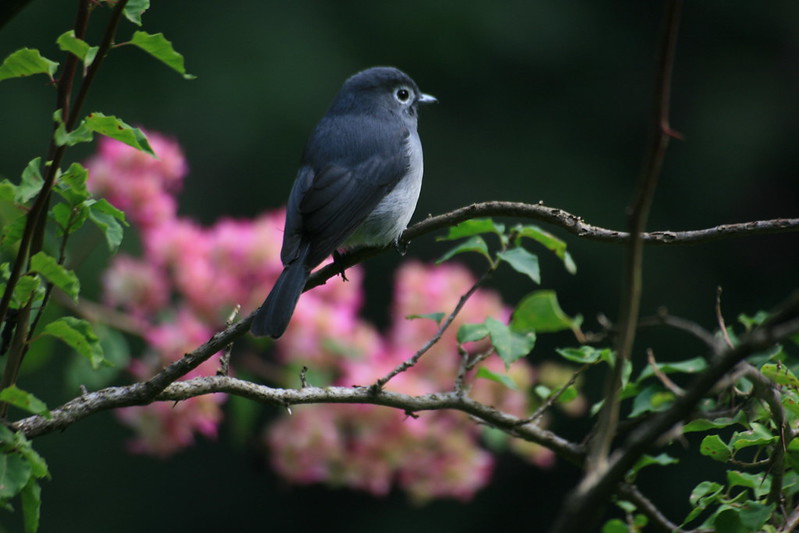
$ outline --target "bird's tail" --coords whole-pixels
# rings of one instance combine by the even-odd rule
[[[310,273],[305,264],[305,259],[304,255],[285,267],[274,286],[255,316],[250,329],[253,335],[260,336],[280,337],[287,327]]]

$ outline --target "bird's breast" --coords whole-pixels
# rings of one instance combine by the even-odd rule
[[[405,145],[409,161],[406,174],[380,202],[372,212],[347,241],[346,245],[361,245],[382,246],[395,242],[407,226],[415,210],[421,189],[423,173],[423,153],[421,143],[418,135],[414,130],[407,138]]]

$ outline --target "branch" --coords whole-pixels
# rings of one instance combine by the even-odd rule
[[[300,389],[286,389],[274,388],[227,376],[218,375],[174,382],[151,398],[155,401],[179,401],[198,396],[216,393],[232,394],[262,403],[284,407],[295,405],[319,403],[340,403],[380,405],[413,412],[449,409],[459,410],[518,437],[541,445],[551,449],[569,461],[579,463],[583,453],[581,447],[563,439],[533,423],[524,423],[519,418],[502,412],[455,392],[438,393],[413,396],[383,390],[376,392],[370,387],[304,387]],[[97,412],[115,408],[149,403],[150,399],[142,397],[138,385],[111,387],[83,395],[52,411],[49,419],[39,416],[31,416],[15,423],[13,427],[31,438],[62,429],[81,419]]]
[[[799,333],[799,292],[790,298],[785,306],[763,325],[755,328],[742,338],[737,346],[725,349],[711,359],[711,363],[706,370],[695,378],[682,396],[678,397],[670,408],[644,422],[630,434],[622,448],[615,451],[609,459],[608,467],[602,475],[594,478],[590,484],[566,498],[564,507],[552,532],[577,533],[591,529],[602,508],[630,468],[674,426],[689,417],[700,400],[729,372],[745,358]]]
[[[497,264],[492,264],[488,269],[470,288],[467,292],[462,295],[453,310],[440,325],[435,335],[410,358],[399,365],[386,375],[376,381],[373,387],[379,390],[383,388],[386,384],[390,380],[400,373],[404,372],[418,363],[422,356],[432,348],[441,338],[468,300],[476,291],[493,273],[497,269]]]
[[[579,237],[602,242],[625,244],[629,239],[629,232],[604,228],[587,223],[580,217],[559,208],[545,206],[541,203],[535,204],[506,201],[487,201],[459,208],[447,213],[435,216],[430,216],[408,228],[402,235],[402,241],[406,242],[428,233],[454,225],[467,220],[479,217],[506,217],[535,220],[559,227]],[[642,240],[648,245],[678,245],[693,244],[734,237],[799,230],[799,218],[780,218],[768,220],[726,224],[703,229],[684,231],[673,231],[665,230],[641,233]]]
[[[561,209],[538,204],[504,201],[490,201],[468,205],[437,216],[430,216],[406,229],[399,240],[403,243],[474,218],[483,217],[505,217],[544,222],[563,229],[574,235],[589,240],[614,244],[626,244],[629,240],[629,233],[588,224],[580,217]],[[683,231],[662,230],[642,233],[641,238],[646,245],[685,245],[702,243],[725,239],[768,234],[794,232],[799,231],[799,218],[778,218],[772,219],[720,225],[703,229]],[[328,279],[340,273],[342,267],[349,268],[381,253],[388,248],[357,248],[341,255],[341,263],[330,263],[313,274],[306,285],[305,290],[321,285]]]
[[[27,216],[25,225],[18,249],[0,304],[0,325],[5,322],[14,289],[30,257],[42,249],[51,193],[66,150],[66,145],[56,146],[55,137],[51,136],[48,158],[49,166],[42,185]],[[99,50],[82,83],[71,114],[66,116],[77,64],[76,58],[69,53],[58,87],[57,105],[62,111],[62,116],[68,132],[73,128],[77,115],[97,71],[111,46],[118,24],[128,0],[119,0],[115,5]],[[17,375],[28,347],[26,342],[19,345],[9,353],[8,361],[0,381],[0,389],[4,389],[16,382]],[[85,35],[89,14],[89,0],[80,0],[75,29],[76,36]],[[21,335],[24,340],[28,338],[28,324],[31,304],[27,303],[27,310],[22,312],[18,318],[16,335]],[[5,404],[0,404],[0,414],[4,415],[6,408]]]
[[[672,522],[666,517],[662,513],[634,484],[623,483],[619,487],[619,493],[621,496],[635,504],[639,511],[646,515],[655,526],[664,531],[672,533],[688,533],[688,530],[684,530],[678,525]]]
[[[605,387],[605,400],[599,417],[597,432],[589,452],[587,473],[578,490],[592,483],[592,478],[603,473],[607,465],[608,454],[618,426],[619,412],[618,396],[621,386],[624,363],[630,359],[636,332],[642,292],[642,270],[644,242],[642,236],[646,226],[669,140],[672,135],[668,116],[671,79],[682,4],[681,0],[671,0],[667,5],[666,16],[661,37],[657,73],[655,100],[655,117],[651,144],[646,157],[629,217],[630,237],[628,241],[619,318],[619,334],[615,341],[616,361]]]

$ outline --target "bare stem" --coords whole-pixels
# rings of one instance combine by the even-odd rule
[[[588,472],[580,487],[591,485],[595,476],[602,474],[607,467],[607,459],[619,420],[619,404],[618,400],[624,363],[630,359],[639,315],[642,285],[643,237],[669,140],[674,135],[669,124],[669,105],[671,81],[682,0],[669,0],[661,38],[658,62],[655,99],[655,117],[653,123],[652,142],[648,150],[629,217],[629,237],[624,273],[623,291],[620,307],[619,332],[615,343],[616,361],[606,385],[603,408],[600,414],[597,433],[591,445],[588,461]]]
[[[423,355],[429,351],[441,338],[468,300],[476,291],[490,276],[496,268],[496,265],[492,265],[472,286],[466,293],[461,296],[457,304],[453,310],[441,324],[435,335],[410,358],[399,365],[385,376],[379,379],[371,388],[374,390],[379,390],[383,388],[387,382],[400,373],[404,372],[416,365]]]

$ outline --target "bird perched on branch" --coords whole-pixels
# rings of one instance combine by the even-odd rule
[[[252,322],[251,331],[254,335],[277,338],[285,331],[311,271],[340,247],[398,245],[398,240],[413,214],[421,188],[423,169],[422,147],[417,131],[417,113],[420,105],[438,101],[433,97],[423,93],[408,75],[393,67],[375,67],[359,72],[346,80],[325,114],[310,134],[288,201],[281,257],[284,269]]]

